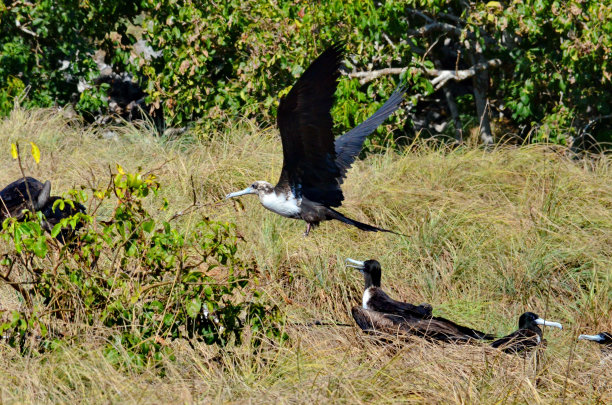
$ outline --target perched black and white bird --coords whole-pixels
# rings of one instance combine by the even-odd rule
[[[24,211],[28,210],[32,212],[39,211],[43,214],[44,218],[42,222],[42,226],[47,232],[51,232],[54,227],[63,219],[74,215],[79,212],[85,214],[85,207],[78,202],[64,203],[63,207],[57,206],[54,207],[55,203],[60,197],[50,195],[51,189],[51,183],[47,180],[44,184],[35,178],[30,177],[26,177],[15,181],[0,191],[0,223],[11,216],[21,221],[24,217]],[[73,236],[74,229],[64,226],[56,237],[60,242],[65,243]],[[83,224],[78,223],[77,228]]]
[[[375,260],[359,261],[346,258],[347,266],[358,269],[364,276],[365,284],[361,307],[352,307],[352,315],[358,325],[362,330],[383,332],[388,334],[407,333],[442,341],[465,342],[472,340],[494,340],[495,336],[467,327],[458,324],[445,318],[432,316],[432,307],[428,304],[415,305],[394,300],[387,295],[381,288],[381,267],[379,262]]]
[[[306,70],[286,96],[281,99],[278,108],[277,120],[283,147],[283,165],[279,181],[276,186],[264,181],[256,181],[244,190],[228,194],[226,198],[236,197],[247,194],[257,194],[262,205],[266,208],[284,217],[304,220],[307,224],[305,235],[309,234],[311,228],[326,220],[338,220],[366,231],[393,232],[388,230],[356,221],[345,216],[331,207],[340,207],[344,198],[341,186],[348,170],[361,150],[364,140],[391,114],[398,108],[403,99],[404,89],[398,89],[390,97],[375,113],[362,123],[335,140],[332,131],[333,121],[330,111],[333,104],[343,57],[344,43],[336,43],[323,52]]]
[[[553,326],[562,329],[562,325],[557,322],[547,321],[541,318],[537,314],[530,312],[524,312],[519,318],[519,329],[512,333],[493,342],[491,346],[495,348],[499,348],[506,353],[517,353],[534,348],[542,343],[542,331],[538,325]]]
[[[351,267],[357,269],[363,274],[365,283],[364,291],[362,301],[362,306],[364,309],[371,310],[383,313],[405,316],[413,316],[423,318],[430,318],[432,315],[432,306],[426,303],[416,306],[412,304],[394,300],[387,295],[381,288],[381,267],[379,262],[375,260],[359,261],[347,258],[346,263],[347,267]]]
[[[612,356],[612,334],[608,332],[602,332],[596,335],[587,335],[583,334],[578,337],[579,340],[588,340],[597,342],[600,346],[602,356],[607,358]]]

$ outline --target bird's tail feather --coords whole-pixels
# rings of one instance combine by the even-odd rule
[[[397,232],[377,227],[351,219],[336,211],[328,207],[327,206],[329,219],[335,219],[345,223],[356,227],[361,230],[373,232],[386,232],[391,233],[402,236],[407,236]]]

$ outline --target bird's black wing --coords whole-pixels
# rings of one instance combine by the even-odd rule
[[[534,347],[538,345],[538,335],[536,332],[529,329],[520,329],[491,343],[492,347],[501,349],[507,353],[517,353]]]
[[[369,135],[390,116],[393,112],[397,110],[404,97],[405,89],[398,87],[386,102],[371,116],[359,125],[336,139],[335,143],[336,163],[340,171],[341,176],[338,181],[341,184],[348,170],[361,150],[365,139]]]
[[[430,318],[432,315],[432,307],[428,304],[422,304],[417,306],[412,304],[394,300],[387,295],[381,288],[375,288],[370,290],[372,295],[368,303],[368,307],[371,307],[372,310],[388,314],[393,314],[403,316],[409,316],[423,318]]]
[[[309,66],[286,96],[280,100],[277,119],[282,141],[284,162],[282,172],[276,188],[286,192],[289,188],[298,197],[304,196],[313,201],[332,207],[340,206],[344,197],[338,180],[341,174],[336,162],[336,154],[332,129],[333,123],[330,111],[333,104],[343,53],[344,43],[340,42],[329,47]]]
[[[476,339],[481,340],[493,340],[497,338],[497,336],[489,334],[467,327],[458,324],[452,321],[442,317],[433,317],[432,319],[440,324],[444,324],[453,329],[456,330],[457,334],[465,335],[468,338]]]

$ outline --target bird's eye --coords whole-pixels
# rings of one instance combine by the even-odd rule
[[[257,184],[255,183],[253,183],[251,187],[254,189],[257,189]]]

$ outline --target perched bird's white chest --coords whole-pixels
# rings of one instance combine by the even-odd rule
[[[367,288],[364,292],[362,300],[362,307],[365,309],[371,309],[368,307],[368,303],[370,299],[372,296],[371,287],[369,288]]]
[[[292,194],[278,194],[275,192],[260,195],[260,203],[266,208],[280,215],[291,218],[297,217],[301,211],[300,207],[301,203],[301,200],[297,200]]]

